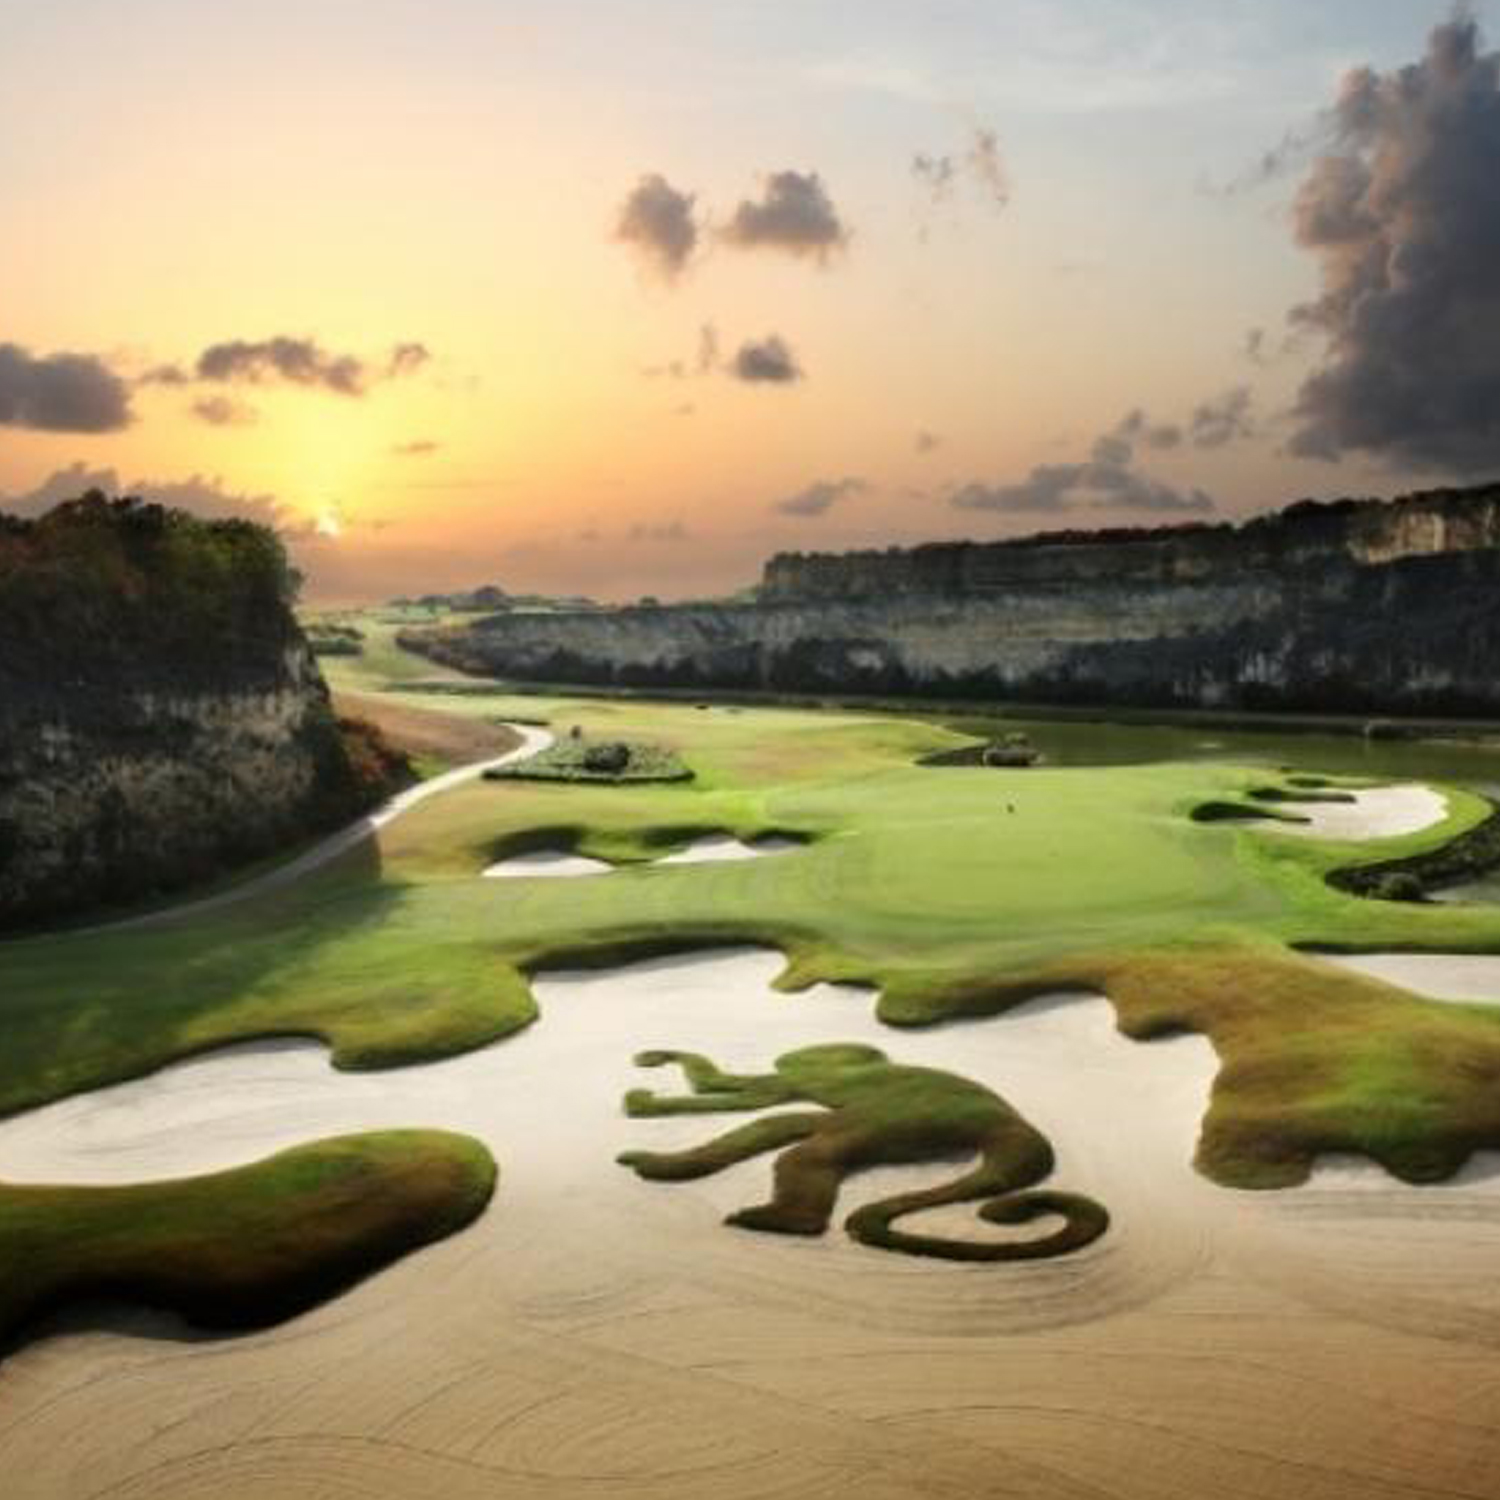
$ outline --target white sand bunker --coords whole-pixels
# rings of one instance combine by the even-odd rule
[[[1428,999],[1458,1003],[1486,1002],[1500,1005],[1500,955],[1478,955],[1378,952],[1353,955],[1323,955],[1327,960],[1339,966],[1412,991]]]
[[[510,856],[487,867],[482,873],[484,878],[523,878],[576,877],[609,873],[615,868],[606,862],[564,851],[550,850],[539,850]]]
[[[753,859],[784,853],[802,847],[801,841],[773,835],[748,843],[729,835],[719,834],[699,838],[683,849],[650,863],[654,865],[692,864]],[[540,850],[508,857],[490,866],[481,873],[486,878],[575,877],[610,873],[617,868],[605,862],[562,850]]]
[[[1422,784],[1413,783],[1371,788],[1353,792],[1354,802],[1317,802],[1286,804],[1288,810],[1306,822],[1269,822],[1258,825],[1265,830],[1299,836],[1346,841],[1357,841],[1398,836],[1422,830],[1442,820],[1447,814],[1447,801],[1440,793]]]
[[[770,836],[748,843],[728,835],[718,834],[698,839],[686,847],[655,862],[659,864],[686,864],[759,858],[787,852],[802,847],[801,841],[779,836]]]

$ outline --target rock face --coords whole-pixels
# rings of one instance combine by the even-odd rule
[[[410,631],[403,642],[461,669],[526,680],[643,686],[720,687],[998,698],[1063,703],[1465,715],[1500,712],[1500,485],[1482,489],[1433,492],[1390,502],[1304,503],[1245,524],[1043,536],[1001,544],[949,544],[842,555],[784,554],[768,562],[758,603],[627,608],[607,613],[516,614],[485,619],[458,631]]]
[[[351,764],[322,679],[289,607],[290,582],[281,548],[269,531],[240,522],[205,523],[156,507],[92,495],[30,523],[0,517],[0,926],[14,927],[179,885],[350,818],[383,791]]]

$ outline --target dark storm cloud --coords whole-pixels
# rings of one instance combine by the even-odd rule
[[[1303,383],[1296,404],[1292,452],[1330,460],[1355,450],[1407,465],[1465,474],[1500,464],[1500,54],[1483,52],[1479,24],[1465,11],[1433,31],[1423,60],[1385,74],[1364,67],[1347,74],[1327,124],[1333,143],[1308,171],[1295,200],[1295,237],[1321,264],[1321,295],[1291,313],[1291,324],[1324,340],[1323,364]]]
[[[841,479],[816,481],[798,492],[775,503],[772,508],[781,514],[801,518],[812,518],[824,515],[834,506],[844,500],[867,491],[868,483],[857,477],[850,476]]]
[[[788,169],[768,175],[761,200],[742,200],[729,221],[718,231],[725,242],[743,249],[770,249],[822,261],[846,245],[850,236],[818,173],[803,174]]]
[[[38,356],[13,343],[0,343],[0,424],[52,432],[99,433],[121,430],[132,421],[129,386],[96,355],[64,352]]]
[[[699,229],[695,214],[695,196],[675,189],[661,174],[651,173],[642,176],[627,197],[619,212],[614,237],[631,247],[648,269],[669,281],[675,280],[685,268],[698,244]]]
[[[222,395],[213,395],[193,403],[190,409],[192,414],[201,421],[214,426],[240,426],[254,424],[258,419],[258,413],[252,407]]]
[[[735,379],[749,383],[790,384],[802,379],[804,373],[800,367],[793,352],[781,337],[773,334],[762,340],[747,341],[740,346],[728,368]]]

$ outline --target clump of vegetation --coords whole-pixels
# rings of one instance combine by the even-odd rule
[[[1392,860],[1387,860],[1330,871],[1327,878],[1334,888],[1377,899],[1414,902],[1426,900],[1428,892],[1475,881],[1500,867],[1500,805],[1491,802],[1489,817],[1438,848]]]
[[[848,1234],[865,1245],[914,1254],[966,1261],[1004,1261],[1047,1258],[1081,1248],[1105,1233],[1109,1220],[1106,1209],[1087,1197],[1056,1191],[1027,1191],[1050,1175],[1055,1161],[1049,1141],[994,1092],[960,1075],[892,1063],[881,1050],[858,1044],[826,1044],[799,1049],[779,1057],[769,1075],[726,1074],[700,1054],[661,1050],[640,1053],[638,1066],[680,1065],[692,1091],[685,1096],[664,1096],[639,1088],[626,1094],[626,1111],[634,1117],[761,1109],[785,1103],[808,1102],[824,1108],[779,1114],[736,1128],[693,1149],[662,1153],[631,1151],[617,1158],[647,1179],[682,1180],[705,1176],[764,1152],[778,1150],[773,1201],[734,1212],[726,1223],[781,1234],[818,1235],[825,1231],[844,1177],[876,1164],[905,1164],[977,1152],[980,1164],[944,1185],[897,1195],[863,1206],[844,1221]],[[927,1208],[984,1200],[978,1215],[990,1224],[1017,1225],[1049,1216],[1061,1217],[1061,1228],[1038,1238],[1007,1242],[961,1241],[896,1229],[896,1220]]]
[[[497,1172],[492,1156],[478,1140],[445,1131],[383,1131],[318,1141],[233,1170],[197,1177],[120,1187],[0,1186],[0,1335],[14,1336],[42,1314],[69,1302],[94,1297],[124,1298],[176,1313],[206,1328],[239,1329],[268,1325],[303,1311],[424,1244],[452,1234],[478,1217],[493,1194]]]
[[[693,772],[673,749],[644,742],[623,740],[589,741],[580,734],[571,734],[529,758],[484,772],[486,779],[510,779],[607,783],[679,782],[692,779]]]
[[[364,633],[356,627],[323,621],[315,621],[305,626],[305,633],[315,656],[359,656],[363,654]]]
[[[338,729],[353,779],[358,805],[371,806],[419,780],[418,773],[409,756],[391,744],[379,727],[367,720],[343,716],[338,721]]]
[[[105,691],[124,674],[133,681],[145,667],[169,663],[178,677],[206,674],[217,682],[244,666],[276,659],[275,648],[296,638],[297,628],[290,609],[300,582],[273,530],[244,520],[207,520],[132,497],[113,499],[93,490],[33,521],[0,515],[0,699],[18,703],[39,692],[98,682]]]

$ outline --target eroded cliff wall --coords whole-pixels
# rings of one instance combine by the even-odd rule
[[[90,496],[31,523],[0,517],[0,927],[14,927],[182,885],[353,816],[377,793],[351,764],[320,673],[291,613],[285,558],[271,534],[240,522],[204,523],[157,507]]]
[[[1299,508],[1237,529],[1229,526],[772,561],[757,605],[636,607],[603,614],[517,614],[490,618],[458,631],[413,631],[405,639],[418,650],[465,670],[531,681],[985,697],[1057,702],[1394,713],[1489,714],[1500,708],[1500,488],[1385,504]]]

